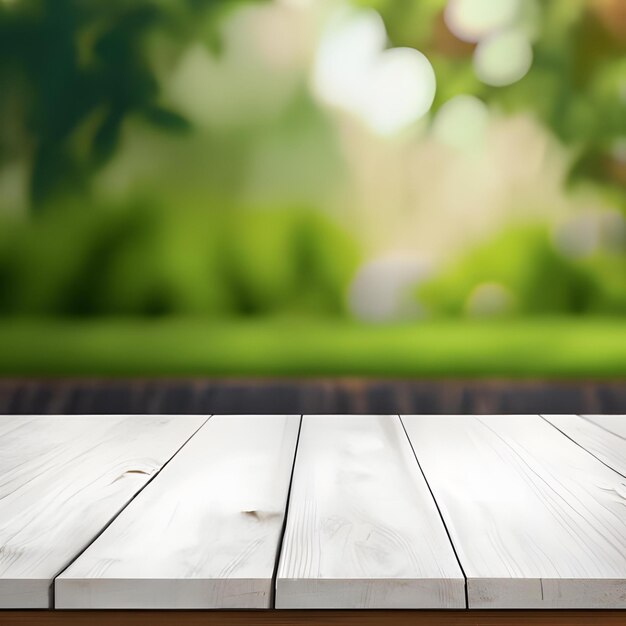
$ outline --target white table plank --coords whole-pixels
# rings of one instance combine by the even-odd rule
[[[214,416],[90,547],[67,570],[57,577],[55,585],[55,604],[57,608],[269,608],[272,580],[282,528],[300,420],[300,416]]]
[[[583,415],[584,418],[594,423],[600,427],[614,434],[622,439],[626,440],[626,415]]]
[[[304,416],[302,425],[289,503],[289,510],[277,577],[276,608],[465,608],[464,579],[431,495],[420,471],[398,416]]]
[[[626,477],[626,416],[589,416],[567,415],[543,415],[544,418],[558,429],[615,471]]]
[[[402,416],[403,420],[423,470],[440,508],[468,581],[469,608],[626,608],[626,481],[538,416],[484,416],[480,417]]]
[[[85,548],[103,528],[206,420],[206,416],[0,416],[0,608],[49,608],[53,577]]]

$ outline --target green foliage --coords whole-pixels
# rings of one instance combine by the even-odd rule
[[[112,155],[117,146],[123,121],[130,115],[138,115],[163,128],[177,131],[186,130],[189,125],[183,117],[160,104],[157,77],[148,53],[150,37],[159,32],[174,42],[187,40],[198,34],[217,48],[214,23],[219,16],[240,2],[235,0],[226,3],[214,0],[21,0],[0,4],[0,125],[0,160],[19,156],[20,151],[31,151],[32,169],[30,192],[34,206],[41,206],[57,193],[71,189],[74,193],[86,188],[90,175]]]
[[[433,32],[445,6],[447,0],[404,0],[400,3],[396,0],[357,0],[355,4],[374,8],[379,12],[385,22],[389,37],[396,46],[416,47],[421,49],[433,40]]]
[[[473,45],[463,43],[447,30],[443,20],[444,0],[408,0],[404,2],[389,0],[361,0],[361,4],[372,6],[381,12],[393,45],[416,47],[425,53],[433,65],[437,79],[437,91],[433,111],[450,98],[462,93],[475,95],[507,112],[532,111],[561,140],[575,149],[577,155],[570,172],[570,182],[584,179],[617,189],[625,207],[626,172],[614,155],[616,143],[626,137],[626,99],[623,94],[626,83],[626,35],[619,2],[592,3],[579,0],[551,0],[544,2],[526,2],[521,6],[535,9],[536,34],[533,43],[533,64],[527,75],[516,83],[505,87],[490,87],[479,82],[473,73],[472,62]]]
[[[527,109],[535,112],[561,140],[577,149],[578,156],[573,165],[570,175],[572,181],[584,178],[623,188],[624,181],[615,176],[610,165],[615,142],[626,135],[626,99],[622,96],[626,77],[626,36],[621,38],[609,33],[596,15],[589,10],[567,11],[567,4],[561,0],[543,5],[542,26],[534,50],[533,67],[524,79],[503,90],[492,92],[493,99],[509,110]]]
[[[148,204],[129,208],[93,207],[88,212],[79,206],[46,212],[27,222],[4,221],[0,233],[0,314],[29,316],[154,315],[179,314],[212,316],[262,314],[303,311],[324,314],[343,312],[345,291],[359,261],[355,245],[342,230],[316,213],[303,209],[236,209],[228,211],[155,209]]]
[[[359,257],[354,245],[342,230],[338,229],[330,220],[315,212],[308,212],[299,224],[295,234],[295,244],[297,251],[296,261],[299,273],[308,286],[299,304],[301,311],[319,311],[327,313],[340,314],[346,312],[345,301],[348,285],[346,278],[352,279],[358,265]]]
[[[419,286],[417,297],[428,313],[434,316],[458,316],[471,313],[472,297],[482,285],[496,286],[508,298],[490,311],[485,309],[484,314],[497,315],[540,315],[560,313],[577,314],[591,313],[612,314],[626,314],[626,284],[623,279],[626,269],[626,261],[621,254],[597,253],[586,258],[576,259],[565,257],[555,248],[546,228],[538,226],[508,230],[457,259],[435,277]]]

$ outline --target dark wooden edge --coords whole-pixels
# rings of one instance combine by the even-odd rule
[[[195,611],[171,610],[77,610],[73,611],[57,610],[0,610],[0,626],[107,626],[111,624],[118,626],[211,626],[215,625],[238,626],[258,625],[271,626],[305,625],[384,626],[549,626],[626,626],[626,610],[282,610],[240,611],[207,610]]]

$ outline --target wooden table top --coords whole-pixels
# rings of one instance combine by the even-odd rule
[[[268,623],[308,623],[358,620],[412,619],[411,623],[435,623],[444,614],[449,624],[516,623],[517,614],[558,620],[569,609],[581,625],[591,614],[607,623],[626,623],[626,572],[626,417],[601,415],[274,415],[170,415],[0,416],[0,609],[0,623],[39,623],[80,616],[93,623],[94,611],[118,610],[121,623],[142,623],[147,610],[183,611],[187,623],[212,623],[218,612],[234,624],[245,608],[250,619]]]

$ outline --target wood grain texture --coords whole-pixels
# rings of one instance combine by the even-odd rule
[[[55,580],[56,608],[266,608],[270,607],[272,580],[282,527],[300,420],[300,416],[213,416],[157,477],[72,565]]]
[[[626,496],[623,477],[605,466],[538,416],[486,416],[482,417],[402,416],[404,423],[421,465],[440,508],[468,581],[469,608],[625,608],[626,604]]]
[[[50,589],[54,576],[69,564],[202,424],[207,417],[195,416],[93,416],[0,416],[0,608],[44,608],[50,606]]]
[[[626,611],[544,610],[313,610],[294,610],[222,611],[218,610],[202,611],[147,611],[143,610],[95,611],[78,610],[72,611],[55,610],[51,611],[8,611],[0,613],[0,623],[4,626],[109,626],[113,623],[117,626],[345,626],[623,626],[626,622]]]
[[[615,471],[626,477],[626,416],[601,416],[555,415],[542,415],[545,419],[562,432]]]
[[[302,425],[289,504],[289,511],[277,576],[276,608],[457,608],[465,606],[464,579],[427,486],[422,476],[398,416],[304,416]]]

